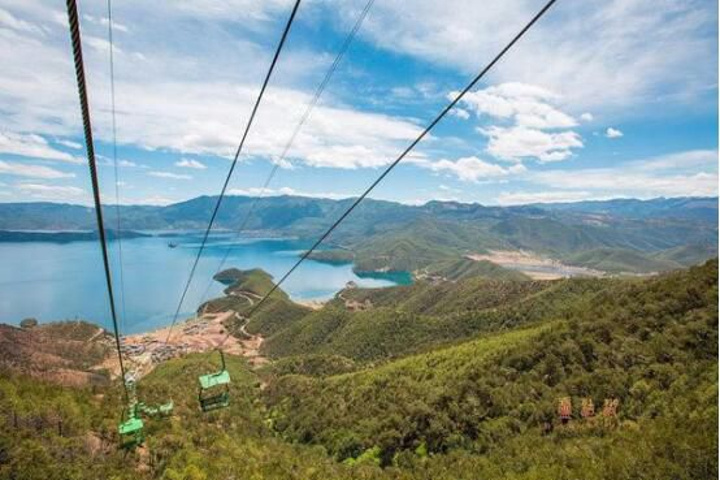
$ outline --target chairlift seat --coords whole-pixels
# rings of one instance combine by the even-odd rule
[[[219,350],[222,363],[221,369],[217,372],[200,376],[198,377],[199,387],[198,399],[202,410],[205,412],[216,409],[228,407],[230,399],[229,386],[231,382],[230,375],[226,368],[223,350]]]
[[[228,370],[224,370],[211,374],[203,375],[199,377],[200,388],[203,390],[207,390],[217,386],[225,385],[230,383],[230,376]]]
[[[169,416],[173,411],[174,407],[174,403],[175,402],[171,401],[169,403],[163,404],[158,407],[160,415],[163,416]]]
[[[121,444],[123,448],[133,448],[140,445],[144,442],[144,424],[142,419],[133,416],[127,420],[120,423],[118,427],[118,432],[121,438]]]

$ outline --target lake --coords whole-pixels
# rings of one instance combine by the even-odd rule
[[[85,241],[62,244],[46,242],[0,243],[0,322],[14,324],[27,317],[37,318],[41,322],[80,318],[111,328],[111,322],[99,243]],[[157,236],[122,240],[124,286],[125,296],[121,294],[117,242],[110,242],[114,283],[122,333],[139,333],[168,325],[171,321],[200,242],[200,236],[194,232],[166,238]],[[192,316],[210,283],[209,298],[222,295],[223,285],[210,281],[229,245],[233,247],[224,268],[235,267],[242,269],[261,267],[278,279],[297,261],[299,253],[311,244],[305,240],[243,239],[233,241],[230,235],[216,234],[211,237],[198,266],[193,283],[184,302],[181,319]],[[378,275],[358,277],[352,270],[351,265],[334,265],[307,260],[281,286],[294,300],[320,300],[330,298],[351,280],[364,287],[378,287],[409,283],[409,275]],[[169,248],[168,243],[177,244],[176,248]]]

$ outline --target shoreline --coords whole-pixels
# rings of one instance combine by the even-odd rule
[[[265,339],[261,336],[249,334],[243,326],[239,329],[247,338],[239,338],[231,334],[225,326],[226,321],[240,318],[236,312],[229,310],[217,313],[209,313],[180,322],[173,327],[168,326],[149,332],[121,336],[120,340],[123,359],[126,364],[126,372],[132,372],[135,379],[139,379],[151,372],[155,366],[165,361],[192,353],[207,352],[218,348],[222,344],[223,353],[245,357],[253,367],[265,364],[268,360],[260,355],[260,347]],[[115,378],[120,374],[119,363],[113,351],[101,364],[93,368],[107,368]]]

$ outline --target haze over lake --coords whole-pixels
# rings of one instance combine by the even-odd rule
[[[16,324],[25,317],[34,317],[43,322],[80,318],[110,327],[109,305],[102,268],[100,249],[97,240],[62,244],[46,242],[0,243],[0,257],[3,267],[0,271],[0,322]],[[123,240],[122,245],[125,296],[124,303],[121,294],[117,242],[110,243],[114,280],[122,333],[138,333],[170,324],[201,239],[197,234],[191,233],[170,238],[152,237]],[[234,245],[224,268],[235,267],[243,269],[262,268],[278,279],[289,269],[309,242],[297,240],[242,239],[234,242],[229,235],[215,235],[211,239],[199,264],[194,281],[184,303],[181,318],[191,316],[202,301],[202,297],[228,246]],[[306,260],[284,284],[283,288],[294,300],[329,299],[350,280],[364,287],[378,287],[408,282],[400,275],[392,279],[362,278],[353,273],[350,265],[333,265]],[[222,295],[223,285],[213,281],[207,298]],[[178,244],[176,248],[169,248],[168,243]]]

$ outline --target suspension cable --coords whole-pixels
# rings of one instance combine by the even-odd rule
[[[119,333],[108,253],[106,237],[103,220],[102,206],[97,171],[86,83],[77,5],[75,0],[66,0],[69,25],[76,77],[83,124],[89,170],[92,187],[94,204],[101,248],[107,289],[115,338],[115,344],[118,356],[126,401],[130,400],[125,378],[125,370],[123,362]]]
[[[245,229],[259,201],[265,194],[278,169],[286,158],[300,131],[309,118],[311,113],[314,109],[351,44],[376,0],[368,0],[365,6],[359,15],[353,27],[343,42],[337,53],[335,58],[305,109],[303,114],[285,145],[280,156],[275,161],[258,195],[253,200],[244,218],[234,236],[236,240]],[[234,247],[232,242],[226,249],[223,257],[216,270],[216,274],[221,271]],[[209,280],[201,299],[200,306],[206,301],[210,290],[215,280],[213,275]]]
[[[310,255],[349,215],[367,196],[422,140],[456,105],[496,64],[517,42],[550,8],[558,0],[550,0],[544,6],[513,38],[470,82],[427,126],[420,134],[383,172],[319,238],[265,295],[256,303],[246,316],[248,320],[280,286]],[[232,334],[229,330],[217,348],[221,347]]]
[[[119,176],[117,153],[116,103],[115,96],[114,42],[113,39],[113,27],[112,0],[107,0],[108,28],[109,54],[109,66],[110,82],[112,137],[113,148],[112,152],[114,172],[115,190],[116,239],[118,250],[119,282],[120,284],[120,325],[123,329],[123,322],[126,321],[126,300],[124,280],[124,276],[121,215],[120,211]]]
[[[293,8],[273,57],[270,67],[266,75],[241,139],[215,205],[203,237],[201,244],[190,271],[190,274],[180,299],[165,341],[167,345],[180,313],[184,301],[194,276],[198,264],[203,252],[229,183],[237,163],[260,103],[275,67],[301,2],[301,0],[296,0]]]

